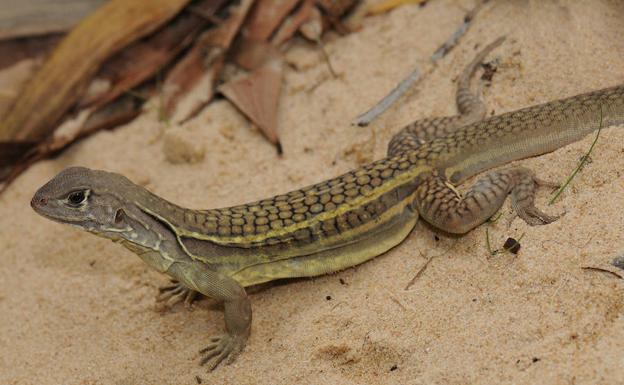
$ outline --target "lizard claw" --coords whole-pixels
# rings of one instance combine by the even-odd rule
[[[200,365],[204,365],[208,363],[208,370],[211,371],[215,369],[219,364],[227,358],[226,364],[231,364],[241,352],[245,343],[245,339],[240,337],[234,336],[227,334],[223,334],[218,336],[214,336],[210,338],[210,344],[199,352],[203,355]]]
[[[560,218],[564,214],[558,215],[551,215],[544,212],[537,208],[534,204],[537,187],[548,187],[553,188],[557,187],[557,183],[551,182],[537,178],[530,170],[523,168],[515,169],[517,181],[511,192],[512,201],[512,205],[516,214],[528,224],[532,226],[543,225],[551,223]]]
[[[197,292],[188,288],[178,281],[172,280],[172,284],[166,286],[160,287],[158,296],[156,297],[156,301],[163,304],[165,308],[171,308],[176,304],[183,301],[187,309],[192,309],[192,304],[197,295]]]

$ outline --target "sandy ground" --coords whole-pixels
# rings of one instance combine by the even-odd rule
[[[0,196],[0,384],[17,384],[253,384],[624,384],[624,281],[608,274],[581,269],[588,266],[609,268],[611,259],[623,253],[624,129],[603,129],[591,159],[557,204],[545,208],[550,213],[568,212],[560,221],[543,227],[529,227],[517,219],[508,229],[509,203],[503,208],[503,219],[488,227],[492,245],[499,246],[508,236],[523,237],[520,254],[487,254],[485,225],[460,238],[448,238],[419,223],[404,243],[375,260],[334,275],[270,286],[253,293],[254,326],[247,348],[235,363],[210,373],[198,366],[199,351],[223,326],[223,312],[210,300],[199,301],[191,313],[179,305],[169,312],[158,312],[154,299],[158,287],[168,279],[149,268],[129,251],[108,241],[37,216],[28,205],[34,190],[66,166],[78,165],[120,172],[166,198],[192,208],[218,207],[261,198],[334,176],[368,160],[382,157],[389,137],[402,125],[417,118],[454,113],[454,78],[480,47],[504,33],[509,39],[489,57],[501,59],[491,86],[482,88],[490,112],[498,113],[624,82],[624,4],[616,1],[501,1],[488,4],[457,48],[411,92],[369,128],[354,128],[348,123],[387,92],[416,65],[425,63],[429,55],[456,28],[471,1],[431,0],[425,7],[405,6],[386,15],[366,19],[362,31],[331,41],[327,47],[340,78],[331,78],[318,50],[310,46],[295,47],[288,55],[291,64],[284,83],[279,120],[284,156],[278,157],[272,147],[225,101],[216,102],[183,127],[165,127],[152,112],[124,127],[87,138],[56,159],[37,164]],[[538,171],[539,177],[563,181],[592,142],[593,136],[547,155],[519,162]],[[207,149],[201,163],[176,165],[167,162],[162,149],[169,135],[192,139]],[[407,291],[408,283],[432,256],[431,263]],[[545,206],[549,193],[541,191],[539,205]]]

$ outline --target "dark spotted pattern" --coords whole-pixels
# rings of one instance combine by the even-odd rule
[[[225,208],[200,211],[188,210],[172,205],[168,206],[167,218],[178,228],[210,236],[229,238],[239,236],[248,236],[248,238],[234,243],[257,245],[271,245],[294,241],[308,242],[352,229],[375,220],[407,196],[414,193],[424,175],[413,174],[414,180],[408,178],[399,184],[395,178],[417,167],[432,168],[440,170],[454,164],[454,158],[477,153],[479,148],[490,148],[503,141],[507,135],[512,141],[545,130],[554,130],[591,132],[600,123],[600,108],[604,109],[608,118],[616,122],[624,120],[620,111],[624,111],[624,85],[547,103],[500,115],[458,129],[443,137],[436,138],[416,149],[411,149],[369,164],[340,176],[299,190],[248,204]],[[281,231],[275,236],[270,235],[271,230],[278,230],[292,225],[288,231]],[[323,220],[313,221],[314,217],[326,214]],[[255,241],[249,236],[259,236]],[[292,226],[302,222],[302,226]],[[606,121],[605,126],[613,123]]]
[[[402,186],[390,189],[386,185],[399,175],[405,172],[418,163],[423,163],[424,159],[406,154],[401,154],[394,157],[382,159],[332,179],[284,194],[247,204],[224,208],[205,210],[189,210],[172,205],[168,207],[168,218],[176,227],[186,229],[187,231],[226,238],[241,236],[265,235],[273,230],[279,230],[302,222],[311,220],[324,213],[328,214],[326,219],[312,223],[307,221],[307,226],[291,231],[280,231],[280,236],[261,239],[252,243],[269,245],[292,241],[309,241],[338,234],[374,220],[415,190],[415,185],[410,180]],[[353,202],[358,199],[364,199],[357,204]],[[372,196],[377,193],[377,197]]]

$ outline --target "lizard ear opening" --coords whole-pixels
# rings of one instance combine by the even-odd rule
[[[114,219],[114,223],[117,224],[119,224],[123,222],[125,218],[126,215],[123,209],[118,209],[116,212]]]

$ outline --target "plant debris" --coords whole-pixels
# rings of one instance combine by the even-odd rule
[[[32,163],[61,151],[72,143],[98,130],[110,128],[130,120],[140,114],[145,101],[157,96],[159,118],[168,124],[180,124],[193,117],[213,99],[217,85],[224,81],[218,89],[280,150],[277,122],[277,114],[283,69],[281,56],[289,41],[298,33],[322,46],[323,33],[333,27],[345,32],[340,19],[358,4],[359,0],[194,0],[111,0],[94,9],[99,0],[93,0],[89,7],[94,10],[63,37],[57,33],[66,31],[70,27],[56,28],[54,33],[42,37],[0,42],[0,70],[9,83],[0,83],[0,191]],[[4,15],[23,10],[11,4]],[[41,66],[37,62],[51,49],[51,53]],[[240,71],[232,70],[230,63],[239,67]],[[222,73],[227,63],[228,72]]]
[[[607,269],[596,267],[588,266],[584,266],[580,268],[587,271],[592,271],[604,273],[620,279],[624,279],[624,276],[623,276],[616,272]]]
[[[362,127],[366,126],[385,111],[410,88],[421,78],[421,71],[416,67],[407,77],[400,81],[396,87],[389,94],[383,98],[368,110],[355,118],[352,124]],[[431,56],[430,60],[432,65],[423,73],[428,74],[435,69],[437,62],[447,55],[457,44],[460,38],[464,35],[477,13],[488,0],[482,0],[469,12],[465,16],[462,23],[456,30]],[[392,0],[380,4],[385,4],[392,8],[403,4],[407,0]],[[495,47],[501,43],[504,38],[500,38],[489,46]],[[487,51],[487,48],[482,51]]]
[[[245,76],[226,83],[219,87],[219,91],[247,116],[252,122],[258,126],[270,142],[279,146],[279,140],[277,132],[277,114],[278,102],[281,88],[282,72],[282,64],[280,60],[275,60]]]

